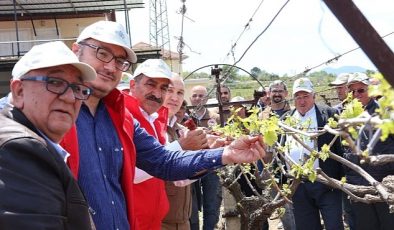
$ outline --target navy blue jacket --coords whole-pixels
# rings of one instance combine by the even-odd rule
[[[319,166],[322,170],[325,173],[329,176],[336,179],[340,179],[344,175],[342,165],[338,162],[330,158],[326,159],[328,160],[323,161],[319,158]],[[323,128],[327,123],[329,118],[334,116],[338,111],[330,107],[323,105],[315,105],[317,124],[319,129]],[[319,136],[317,140],[318,148],[319,152],[324,144],[330,144],[334,137],[334,135],[327,132],[324,134]],[[331,147],[330,151],[337,155],[342,157],[344,151],[339,138],[338,138]],[[293,115],[296,110],[294,109],[288,114]],[[286,115],[282,116],[285,117]]]
[[[394,163],[389,163],[382,165],[377,166],[373,166],[366,164],[360,165],[359,158],[355,155],[350,153],[346,153],[345,158],[355,164],[359,165],[375,179],[380,182],[381,182],[384,177],[388,175],[394,175]],[[379,140],[375,146],[372,151],[372,155],[390,154],[394,154],[394,136],[389,134],[389,137],[383,142]],[[363,185],[370,185],[366,180],[357,173],[345,166],[345,170],[347,181],[352,184]],[[362,151],[366,149],[368,142],[369,144],[370,137],[367,131],[363,131],[359,137],[360,139],[360,148]],[[372,115],[379,106],[376,101],[371,99],[369,103],[365,106],[365,110]]]

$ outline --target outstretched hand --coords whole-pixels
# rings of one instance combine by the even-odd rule
[[[208,142],[207,140],[207,136],[204,130],[202,129],[196,129],[194,130],[188,130],[184,132],[181,132],[181,136],[179,139],[179,143],[184,150],[197,150],[209,148]]]
[[[222,164],[241,163],[250,163],[258,160],[263,158],[266,154],[263,143],[263,140],[261,136],[253,136],[255,137],[248,136],[244,136],[237,139],[227,146],[224,149],[222,157]]]

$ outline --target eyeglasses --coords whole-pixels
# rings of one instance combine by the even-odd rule
[[[361,88],[359,89],[351,90],[349,91],[353,93],[351,94],[355,94],[357,91],[358,94],[362,94],[368,91],[367,90],[366,88]]]
[[[96,58],[103,62],[108,63],[115,59],[115,67],[120,70],[122,71],[126,71],[130,68],[131,64],[131,62],[124,58],[120,57],[116,57],[109,51],[104,48],[91,44],[81,42],[80,45],[83,45],[92,48],[96,50]]]
[[[72,90],[75,98],[79,100],[87,100],[92,93],[92,89],[82,84],[70,83],[65,80],[58,78],[43,76],[35,76],[33,77],[29,77],[21,79],[21,81],[38,81],[45,82],[46,84],[46,89],[50,92],[60,95],[63,95],[70,87]]]

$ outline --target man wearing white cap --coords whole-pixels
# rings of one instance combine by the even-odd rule
[[[347,81],[350,75],[352,74],[348,73],[342,73],[338,75],[337,75],[336,79],[328,85],[334,87],[337,93],[338,98],[340,102],[340,103],[334,106],[333,108],[337,109],[340,112],[342,112],[343,108],[343,103],[347,96]]]
[[[74,123],[83,100],[87,99],[91,93],[91,89],[84,85],[84,81],[89,81],[94,79],[96,75],[95,70],[86,64],[79,62],[77,58],[63,42],[51,42],[35,46],[20,59],[15,65],[12,72],[13,77],[10,84],[12,100],[12,106],[8,105],[1,111],[0,122],[0,229],[92,229],[87,203],[70,171],[65,163],[68,154],[59,144],[61,139]]]
[[[86,27],[71,48],[81,61],[89,64],[96,70],[97,76],[95,80],[88,85],[93,88],[93,94],[82,106],[75,126],[63,139],[62,144],[70,153],[68,163],[71,170],[78,179],[79,184],[88,202],[91,213],[97,229],[138,229],[138,221],[135,215],[133,192],[134,188],[134,174],[136,165],[153,176],[169,180],[178,180],[201,175],[225,164],[244,161],[249,162],[254,161],[266,154],[260,142],[261,138],[241,138],[223,149],[211,150],[194,152],[168,151],[153,137],[148,134],[131,115],[125,107],[125,95],[116,88],[121,78],[123,72],[128,70],[131,63],[136,61],[136,56],[130,48],[129,38],[123,26],[119,23],[107,21],[100,21]]]
[[[304,181],[298,187],[292,199],[293,200],[296,228],[306,230],[321,229],[320,213],[324,221],[325,229],[330,230],[334,230],[343,229],[341,191],[330,188],[319,182]],[[299,121],[299,125],[304,128],[307,125],[308,132],[315,132],[326,124],[329,118],[334,116],[337,111],[329,107],[315,104],[315,95],[312,82],[307,78],[299,78],[294,82],[293,89],[293,96],[295,105],[295,109],[290,112],[290,115]],[[293,160],[297,163],[301,163],[311,153],[294,139],[289,134],[286,138],[286,145],[288,145],[288,153]],[[314,170],[318,167],[322,169],[324,173],[331,177],[339,180],[342,176],[342,165],[330,158],[325,161],[319,160],[314,161]],[[331,142],[335,135],[326,133],[317,137],[317,144],[312,140],[305,137],[304,143],[313,149],[320,151],[322,146]],[[335,154],[342,155],[343,150],[338,139],[332,146],[330,150]]]
[[[382,202],[368,204],[360,202],[351,202],[351,210],[353,214],[353,218],[355,229],[359,230],[380,229],[392,229],[394,225],[394,214],[390,213],[388,203]],[[368,93],[368,87],[370,84],[370,78],[364,73],[354,73],[348,80],[347,86],[354,98],[361,102],[365,110],[371,115],[375,113],[375,110],[379,108],[378,104]],[[387,163],[383,165],[375,166],[367,164],[360,164],[360,160],[356,154],[345,154],[345,156],[348,160],[360,166],[376,180],[381,182],[383,178],[389,175],[394,175],[394,163]],[[372,150],[372,155],[393,154],[394,146],[394,135],[389,135],[387,139],[383,142],[379,139]],[[356,172],[346,167],[345,170],[346,178],[348,183],[359,185],[370,185],[365,179]],[[369,130],[365,130],[359,135],[360,143],[360,150],[363,151],[367,149],[367,146],[371,140],[372,134]]]
[[[126,107],[140,124],[149,134],[153,136],[162,144],[166,144],[166,133],[169,113],[167,107],[162,107],[172,76],[172,72],[166,63],[160,59],[148,59],[138,66],[134,73],[134,77],[130,82],[130,96],[125,98]],[[151,176],[137,167],[134,180],[135,185],[134,190],[135,210],[139,225],[139,229],[160,229],[162,220],[166,215],[169,209],[169,204],[166,193],[164,181],[160,179]],[[200,137],[207,142],[206,138],[202,136]]]
[[[120,82],[117,86],[117,89],[126,93],[127,95],[130,91],[130,81],[133,77],[132,74],[131,74],[127,72],[123,72],[122,77]]]

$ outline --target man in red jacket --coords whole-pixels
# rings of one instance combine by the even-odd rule
[[[138,66],[134,73],[134,77],[130,82],[130,96],[125,97],[126,108],[131,112],[134,117],[147,132],[158,140],[163,146],[166,142],[166,134],[168,119],[168,108],[162,107],[171,79],[172,73],[170,69],[164,61],[160,59],[148,59]],[[139,229],[153,230],[161,228],[161,222],[166,215],[169,209],[169,205],[163,180],[151,176],[147,173],[137,167],[134,182],[135,184],[134,189],[135,211],[138,222]],[[204,135],[199,141],[205,143],[201,143],[201,148],[207,147],[207,140]],[[203,130],[197,130],[193,133],[203,133]]]
[[[125,97],[126,108],[131,112],[134,117],[147,132],[158,140],[163,146],[166,142],[166,130],[168,119],[168,111],[166,107],[161,107],[171,79],[171,71],[165,62],[160,59],[148,59],[138,66],[134,73],[134,77],[130,82],[130,96]],[[134,189],[135,213],[138,220],[138,225],[139,229],[153,230],[160,229],[162,220],[168,211],[169,205],[164,186],[164,181],[160,179],[151,176],[143,170],[136,168],[136,172],[134,180]]]
[[[123,73],[129,69],[132,62],[136,62],[136,56],[130,47],[129,38],[123,26],[116,22],[104,21],[99,21],[85,28],[71,48],[82,62],[89,63],[96,71],[98,77],[88,85],[93,89],[93,93],[89,99],[83,103],[74,128],[63,138],[62,145],[71,154],[67,162],[78,182],[88,202],[93,219],[98,230],[119,229],[137,229],[138,223],[134,213],[134,174],[136,165],[153,176],[168,180],[179,180],[201,176],[210,171],[230,163],[252,162],[266,155],[261,142],[263,138],[255,137],[244,137],[221,149],[184,152],[167,150],[154,138],[147,133],[132,116],[125,106],[125,95],[116,89]]]

